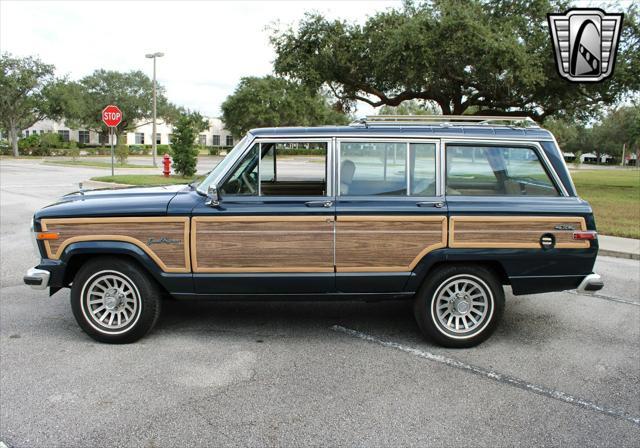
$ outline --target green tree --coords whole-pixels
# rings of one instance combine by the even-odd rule
[[[330,106],[326,97],[300,84],[271,76],[261,78],[255,77],[248,77],[242,78],[234,93],[227,98],[221,107],[225,126],[236,137],[240,137],[252,128],[261,127],[290,126],[308,126],[330,124],[345,124],[350,120],[345,114],[338,112]]]
[[[22,130],[31,126],[36,122],[47,117],[56,118],[51,111],[51,104],[46,95],[46,88],[54,82],[54,66],[47,64],[33,57],[19,58],[14,57],[7,53],[3,53],[0,57],[0,124],[8,133],[14,155],[18,157],[18,139]]]
[[[569,83],[557,74],[546,17],[546,13],[566,10],[569,2],[564,0],[536,0],[508,2],[500,0],[437,0],[420,3],[406,1],[403,7],[374,14],[363,25],[339,20],[330,20],[318,14],[307,14],[296,28],[275,31],[270,39],[276,51],[275,72],[315,89],[326,85],[348,110],[357,99],[373,106],[398,106],[404,101],[415,99],[436,102],[444,114],[462,114],[469,110],[477,114],[527,115],[541,121],[550,116],[587,118],[596,114],[604,104],[613,104],[630,92],[640,90],[640,35],[637,4],[632,4],[626,12],[614,76],[605,82],[588,84]]]
[[[396,106],[383,105],[378,112],[381,115],[439,115],[441,112],[436,103],[413,100],[407,100]]]
[[[70,126],[76,126],[107,134],[109,129],[102,123],[101,113],[105,106],[111,104],[117,105],[123,111],[123,119],[116,129],[116,135],[120,135],[124,132],[131,131],[138,127],[147,123],[152,117],[152,97],[153,83],[151,79],[141,71],[122,72],[105,70],[100,69],[76,82],[57,83],[50,88],[50,96],[55,97],[60,108],[60,113]],[[168,122],[173,122],[179,114],[179,109],[168,101],[163,86],[157,86],[157,116]]]
[[[177,120],[173,132],[171,147],[173,155],[173,167],[176,172],[184,177],[190,177],[194,175],[196,170],[198,150],[195,146],[196,139],[199,133],[208,128],[208,123],[198,112],[184,112]]]

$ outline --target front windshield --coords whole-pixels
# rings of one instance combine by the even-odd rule
[[[213,168],[202,182],[197,185],[197,190],[205,195],[210,184],[216,180],[221,174],[227,170],[228,166],[234,162],[239,153],[241,153],[249,140],[249,135],[246,135],[243,139],[238,142],[235,146],[217,166]]]

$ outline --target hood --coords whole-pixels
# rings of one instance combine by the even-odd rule
[[[187,185],[173,185],[160,187],[136,187],[117,189],[110,189],[88,190],[68,194],[62,197],[57,201],[43,208],[36,212],[36,219],[60,217],[84,217],[107,216],[120,216],[165,215],[170,201],[181,191],[190,189]]]

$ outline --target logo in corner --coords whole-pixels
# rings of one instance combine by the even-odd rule
[[[163,237],[156,239],[152,238],[148,238],[147,242],[147,246],[151,246],[155,244],[166,244],[170,245],[177,244],[181,244],[181,240],[176,239],[172,239],[164,237]]]
[[[573,8],[562,14],[547,14],[550,29],[557,69],[560,76],[572,82],[599,82],[605,80],[613,74],[621,29],[624,14],[620,13],[607,14],[602,9],[593,9]]]

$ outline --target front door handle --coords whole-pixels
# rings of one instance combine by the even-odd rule
[[[422,202],[418,202],[415,204],[419,207],[431,207],[440,208],[444,207],[444,203],[440,201],[424,201]]]
[[[308,201],[310,202],[305,202],[305,206],[310,207],[321,207],[328,208],[332,206],[333,205],[333,201]]]

